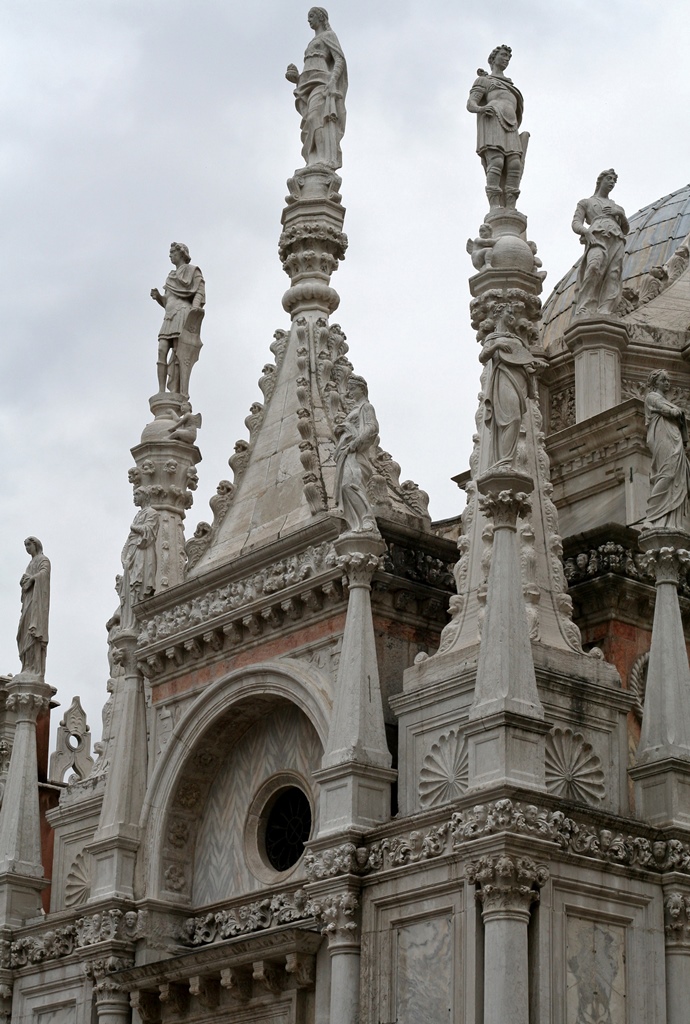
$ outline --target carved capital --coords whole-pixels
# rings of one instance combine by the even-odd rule
[[[138,675],[139,671],[137,656],[137,634],[135,630],[122,629],[115,634],[112,638],[113,658],[114,663],[124,669],[124,674],[128,676]]]
[[[514,530],[516,526],[517,517],[523,518],[530,512],[531,506],[527,493],[509,488],[495,492],[491,492],[480,496],[478,500],[480,509],[485,516],[493,520],[494,528],[508,527]]]
[[[97,1002],[104,1001],[110,1001],[113,996],[119,996],[126,1005],[127,994],[112,976],[116,972],[134,967],[134,959],[115,956],[110,956],[93,960],[84,965],[84,973],[93,983]]]
[[[466,865],[466,876],[469,882],[481,886],[475,897],[483,908],[483,916],[485,921],[495,913],[513,912],[517,916],[529,916],[531,905],[539,900],[539,890],[549,878],[548,869],[543,865],[537,865],[531,858],[502,855],[488,855]]]
[[[354,892],[350,891],[336,894],[329,894],[315,897],[308,902],[307,909],[311,916],[315,917],[323,933],[327,938],[331,952],[343,947],[358,947],[360,942],[359,931],[359,917],[358,912],[359,902]]]
[[[26,721],[35,722],[39,714],[47,712],[50,706],[50,697],[40,693],[35,690],[27,692],[24,688],[9,695],[6,701],[7,710],[15,713],[18,721]]]
[[[681,948],[686,950],[690,955],[690,893],[683,893],[674,891],[665,893],[664,900],[665,936],[667,947]]]
[[[350,589],[359,587],[369,589],[374,574],[380,566],[380,559],[377,555],[361,552],[352,552],[338,557],[338,564],[347,578]]]
[[[654,575],[657,586],[664,583],[670,583],[677,587],[680,581],[681,569],[690,563],[690,550],[673,546],[662,546],[657,548],[647,548],[644,561],[646,569]]]

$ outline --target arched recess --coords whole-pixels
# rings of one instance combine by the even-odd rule
[[[143,861],[142,894],[183,907],[190,906],[194,849],[201,817],[211,786],[232,744],[264,716],[284,706],[298,709],[313,727],[323,749],[326,742],[331,709],[331,682],[317,670],[289,659],[236,669],[204,690],[175,727],[151,779],[141,817]]]

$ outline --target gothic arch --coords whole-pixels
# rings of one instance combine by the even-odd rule
[[[323,748],[326,742],[331,706],[329,681],[317,670],[289,658],[236,669],[204,690],[176,725],[153,773],[141,815],[143,890],[170,903],[190,906],[192,862],[196,837],[206,798],[230,743],[262,717],[284,706],[298,709],[313,727]]]

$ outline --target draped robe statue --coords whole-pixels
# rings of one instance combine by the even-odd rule
[[[688,435],[685,413],[665,397],[670,388],[670,381],[665,370],[658,370],[651,373],[648,380],[649,391],[645,399],[645,421],[647,428],[647,442],[652,454],[650,470],[650,494],[647,507],[645,526],[649,528],[659,527],[687,531],[690,525],[688,517],[690,510],[690,466],[685,451]]]
[[[374,408],[368,400],[368,388],[363,378],[353,375],[349,379],[348,392],[354,404],[342,424],[337,428],[338,440],[334,455],[336,466],[335,501],[342,506],[349,529],[354,532],[378,532],[374,513],[367,494],[367,484],[373,474],[369,451],[375,448],[379,440],[379,427]]]
[[[44,554],[41,542],[35,537],[28,537],[25,541],[25,547],[30,556],[30,561],[20,580],[22,606],[17,636],[18,649],[23,671],[44,678],[48,639],[48,628],[50,593],[50,562]]]

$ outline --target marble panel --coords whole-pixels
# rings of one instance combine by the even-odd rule
[[[566,1024],[627,1024],[626,1006],[625,927],[580,917],[568,916],[566,931]]]
[[[453,922],[451,914],[423,918],[405,923],[399,923],[394,929],[394,960],[393,964],[396,1019],[397,1024],[416,1024],[423,1020],[427,1024],[444,1024],[452,1019],[453,997]]]

